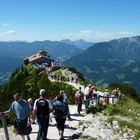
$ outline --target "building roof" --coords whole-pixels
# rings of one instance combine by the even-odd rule
[[[30,63],[31,62],[41,58],[50,59],[47,54],[48,53],[43,50],[40,51],[33,55],[25,59],[28,59]]]

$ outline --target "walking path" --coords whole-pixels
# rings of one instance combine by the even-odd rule
[[[65,140],[80,140],[80,138],[75,139],[71,137],[75,134],[81,133],[85,136],[90,136],[96,138],[98,139],[96,140],[127,140],[125,133],[123,137],[118,133],[117,134],[119,126],[117,121],[113,120],[112,125],[109,123],[108,122],[106,127],[104,124],[105,123],[106,123],[108,119],[107,117],[100,113],[98,113],[94,115],[90,114],[86,115],[84,114],[84,110],[80,113],[83,115],[79,116],[77,113],[77,109],[76,105],[70,105],[70,111],[72,120],[70,121],[67,120],[66,123],[65,127],[64,136]],[[58,129],[57,131],[55,120],[53,117],[52,120],[48,129],[48,134],[47,138],[50,140],[59,140]],[[36,140],[38,129],[38,125],[34,124],[36,125],[32,125],[32,127],[33,129],[31,134],[30,135],[31,140]],[[16,134],[12,132],[13,127],[12,129],[10,126],[9,131],[10,140],[22,140],[20,136],[18,135],[14,135]],[[4,133],[3,129],[0,129],[0,140],[5,140]],[[79,122],[83,122],[81,123],[79,125]]]
[[[81,112],[82,115],[79,116],[77,113],[77,106],[75,105],[70,105],[69,108],[70,106],[70,111],[72,120],[70,121],[67,120],[66,123],[65,131],[64,132],[65,140],[70,140],[72,136],[78,128],[79,126],[79,122],[86,119],[86,117],[84,111]],[[59,140],[59,138],[58,131],[56,127],[56,123],[54,118],[52,118],[52,122],[50,122],[50,125],[48,129],[48,134],[47,138],[50,140]],[[11,132],[13,131],[13,127],[10,127],[9,129],[8,127],[10,140],[22,140],[20,136],[15,134],[15,133]],[[34,124],[33,126],[32,124],[32,130],[33,128],[31,135],[30,134],[31,140],[36,140],[38,129],[38,125]],[[82,90],[84,90],[84,86],[81,85],[73,82],[65,82],[70,85],[71,85],[77,89],[79,89],[79,87],[82,87]],[[0,140],[5,140],[4,132],[3,129],[0,129]],[[103,93],[101,92],[98,93],[101,95],[103,95]],[[50,80],[53,81],[55,80]]]
[[[77,130],[79,122],[79,121],[84,120],[84,111],[83,111],[81,116],[80,117],[77,113],[77,110],[76,105],[70,105],[69,108],[70,106],[70,111],[72,120],[70,121],[67,120],[66,123],[65,131],[64,132],[65,140],[70,140],[72,135],[76,132],[74,131]],[[52,118],[52,122],[50,122],[50,125],[48,129],[48,137],[46,137],[50,140],[59,140],[59,138],[58,131],[56,127],[56,123],[54,118]],[[33,129],[31,134],[30,136],[31,140],[36,140],[38,130],[38,126],[39,125],[35,124],[33,126],[32,124],[32,129]],[[15,133],[12,132],[13,128],[14,127],[7,128],[9,129],[9,134],[10,140],[22,140],[20,136],[15,134]],[[4,132],[3,129],[0,129],[0,140],[5,140]]]

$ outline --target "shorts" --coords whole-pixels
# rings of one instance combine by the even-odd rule
[[[62,118],[62,119],[55,118],[57,124],[57,128],[60,130],[64,131],[64,129],[66,118]]]

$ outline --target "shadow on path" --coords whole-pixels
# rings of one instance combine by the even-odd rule
[[[76,127],[68,126],[70,125],[65,125],[65,129],[77,130],[77,128]]]

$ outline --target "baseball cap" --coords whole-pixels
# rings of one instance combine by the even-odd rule
[[[45,89],[41,89],[39,95],[41,96],[45,94],[46,94],[46,90]]]

